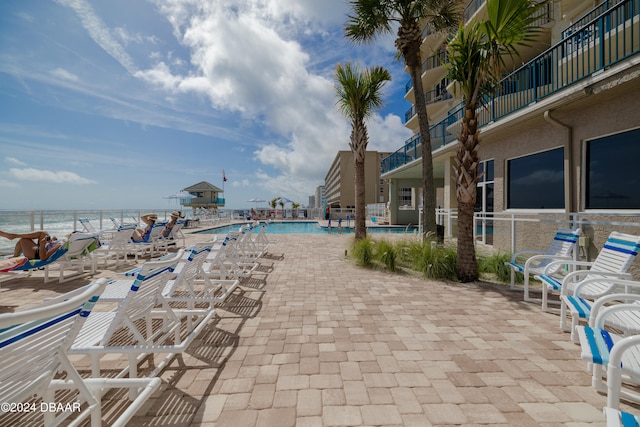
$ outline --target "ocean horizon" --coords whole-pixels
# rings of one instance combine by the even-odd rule
[[[160,221],[169,221],[171,212],[182,209],[186,217],[192,218],[192,210],[174,206],[175,207],[138,209],[90,210],[92,209],[80,210],[0,210],[0,230],[16,233],[23,233],[43,230],[56,237],[63,238],[74,231],[84,231],[79,219],[88,219],[95,228],[107,231],[113,230],[117,227],[111,218],[115,219],[118,223],[132,223],[139,224],[141,215],[150,212],[156,213]],[[16,241],[0,237],[0,256],[5,256],[13,253]],[[224,213],[230,210],[219,210]]]

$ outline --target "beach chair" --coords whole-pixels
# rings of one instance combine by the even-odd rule
[[[7,411],[0,415],[0,425],[27,425],[19,417],[40,414],[44,419],[32,421],[38,425],[80,425],[90,418],[92,427],[102,426],[102,397],[108,390],[116,388],[127,388],[133,391],[134,398],[116,420],[110,420],[110,426],[125,426],[160,384],[160,379],[117,379],[101,378],[83,379],[67,356],[67,349],[88,317],[106,283],[104,278],[84,287],[49,301],[45,305],[32,309],[14,313],[0,314],[0,402],[4,404],[21,404],[23,408],[30,408],[34,410],[11,414]],[[69,408],[69,410],[47,410],[52,404],[54,408]],[[59,377],[58,372],[65,372],[65,377]]]
[[[510,261],[504,264],[511,268],[511,278],[510,289],[516,289],[515,282],[515,277],[516,273],[521,273],[524,277],[524,300],[529,302],[534,301],[541,301],[541,298],[531,298],[530,295],[529,283],[531,275],[542,274],[547,266],[553,261],[564,260],[573,260],[573,255],[581,232],[580,228],[575,229],[563,228],[559,228],[554,237],[550,245],[545,251],[529,250],[522,250],[514,253]],[[562,268],[562,264],[556,263],[553,268],[547,272],[550,275],[554,274]]]
[[[611,329],[606,326],[612,316],[617,318],[616,322],[629,322],[628,327],[637,327],[640,323],[640,305],[636,303],[623,303],[604,308],[590,322],[588,326],[579,325],[576,329],[581,348],[581,359],[587,362],[592,372],[592,385],[595,389],[608,395],[607,406],[617,409],[621,397],[636,402],[640,402],[640,394],[637,389],[640,384],[640,334],[625,335],[623,331]],[[622,387],[622,381],[631,387]],[[602,381],[606,375],[606,382]],[[628,326],[622,325],[623,329]]]
[[[606,422],[606,427],[640,427],[640,416],[637,416],[630,413],[609,407],[603,408],[603,412],[605,416]]]
[[[561,328],[565,328],[565,323],[562,319],[566,317],[567,311],[571,317],[571,338],[573,342],[578,342],[576,328],[581,321],[587,322],[596,317],[599,311],[610,305],[620,303],[629,303],[640,300],[640,282],[613,278],[595,278],[581,281],[573,290],[573,292],[567,295],[569,287],[561,289]],[[640,334],[640,322],[629,323],[627,319],[620,319],[614,314],[608,318],[608,325],[628,333],[632,330]]]
[[[123,264],[127,262],[129,252],[135,254],[138,247],[132,246],[132,242],[131,238],[136,227],[132,225],[130,226],[121,226],[113,235],[111,239],[108,243],[102,245],[92,253],[98,265],[100,261],[104,262],[105,268],[111,259],[114,259],[116,267],[120,265],[121,257]]]
[[[582,281],[594,279],[632,279],[631,275],[626,272],[640,249],[640,237],[612,231],[596,259],[592,262],[582,261],[552,261],[545,268],[542,274],[534,276],[542,282],[543,289],[542,298],[542,310],[550,311],[548,305],[548,292],[560,292],[565,295],[569,295]],[[582,296],[596,296],[610,287],[610,283],[604,281],[600,284],[596,281],[591,281],[589,287],[580,288]],[[567,265],[571,267],[588,267],[588,269],[572,271],[562,278],[554,277],[549,273],[559,266]],[[561,328],[566,331],[566,305],[561,302]]]
[[[59,284],[70,280],[90,274],[95,274],[96,270],[95,260],[90,253],[100,246],[99,237],[99,233],[93,232],[73,232],[65,244],[66,251],[52,262],[44,264],[44,279],[45,283],[55,279],[55,277],[49,278],[50,274],[57,271]],[[89,272],[84,271],[89,266]],[[72,273],[67,275],[68,270]]]
[[[92,375],[96,377],[100,376],[100,358],[108,354],[124,354],[128,356],[128,365],[117,376],[134,378],[138,376],[138,363],[148,355],[165,355],[163,359],[159,360],[148,376],[155,376],[167,366],[176,354],[184,352],[193,340],[203,329],[214,314],[214,310],[181,310],[173,309],[162,295],[162,291],[173,276],[174,267],[181,261],[184,251],[180,250],[174,257],[163,260],[146,262],[141,269],[124,297],[115,308],[105,311],[94,310],[85,323],[70,348],[69,354],[86,354],[91,357]],[[186,324],[181,322],[186,319]]]
[[[161,292],[163,300],[173,308],[187,307],[189,309],[205,309],[214,310],[216,305],[224,302],[228,295],[232,293],[239,284],[239,280],[228,279],[224,280],[208,278],[203,272],[202,266],[211,250],[211,243],[198,243],[190,248],[178,263],[174,271],[176,275],[168,280]],[[123,299],[132,281],[126,279],[111,281],[100,299],[104,301],[119,301]]]
[[[16,278],[29,276],[33,271],[44,269],[45,273],[44,280],[47,283],[55,278],[49,277],[52,272],[58,271],[59,284],[76,278],[95,273],[95,264],[91,254],[92,251],[99,247],[98,233],[86,233],[76,232],[71,234],[68,240],[53,253],[50,257],[45,260],[30,260],[23,256],[7,258],[0,261],[0,283],[9,280]],[[90,268],[89,272],[85,272],[86,265]],[[68,270],[73,273],[67,275]]]

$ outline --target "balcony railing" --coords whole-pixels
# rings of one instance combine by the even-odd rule
[[[639,18],[640,0],[625,0],[584,24],[578,32],[583,35],[577,39],[574,32],[558,43],[503,79],[500,83],[496,94],[486,102],[486,107],[478,110],[480,127],[503,118],[544,98],[567,88],[604,69],[640,53],[640,33]],[[463,106],[459,103],[445,119],[430,128],[432,148],[437,148],[456,140],[456,134],[462,115]],[[382,161],[383,174],[419,158],[420,151],[415,148],[420,144],[418,135],[408,140],[405,145]],[[405,153],[415,151],[419,157],[412,157]]]
[[[450,81],[446,78],[444,83],[439,85],[433,89],[424,93],[425,101],[427,105],[442,101],[448,99],[452,98],[452,95],[447,91],[446,87]],[[416,113],[415,105],[412,105],[405,114],[405,123],[412,119],[412,118]]]

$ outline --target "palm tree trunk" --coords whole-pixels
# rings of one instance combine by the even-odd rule
[[[478,272],[473,233],[474,215],[478,177],[477,170],[479,161],[477,153],[479,146],[476,111],[475,105],[466,106],[462,126],[462,130],[456,154],[457,163],[456,168],[456,185],[458,205],[457,269],[458,279],[463,282],[471,282],[478,279]]]
[[[365,167],[364,162],[359,161],[355,161],[355,206],[355,213],[356,217],[355,230],[355,239],[360,240],[366,238],[366,220],[365,197]]]
[[[402,22],[398,30],[398,37],[395,43],[397,48],[402,54],[409,71],[414,89],[415,106],[418,119],[421,142],[422,175],[423,193],[423,211],[422,215],[423,237],[427,237],[428,234],[436,235],[436,191],[433,170],[433,164],[431,147],[430,128],[421,76],[422,66],[420,51],[421,39],[421,28],[415,20],[410,22]]]
[[[365,163],[366,149],[368,142],[368,132],[362,120],[355,120],[352,127],[351,138],[350,144],[354,157],[355,181],[355,213],[356,217],[355,224],[355,239],[360,240],[366,238],[366,212],[365,205],[366,201],[365,196]]]

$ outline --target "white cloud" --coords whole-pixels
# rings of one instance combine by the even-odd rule
[[[55,0],[60,4],[74,10],[80,19],[83,26],[94,41],[96,43],[131,73],[135,72],[135,67],[132,59],[121,44],[118,42],[109,29],[96,13],[88,2],[84,0]]]
[[[95,181],[82,177],[73,172],[65,171],[57,171],[41,170],[33,168],[26,168],[22,169],[14,168],[10,168],[9,173],[15,178],[19,180],[30,181],[39,181],[51,183],[63,183],[83,185],[84,184],[92,184],[96,183]]]
[[[79,81],[79,77],[76,75],[68,71],[61,68],[57,68],[53,70],[52,69],[50,73],[54,76],[61,79],[73,82],[75,82]]]
[[[27,164],[13,157],[5,157],[5,161],[9,163],[21,166],[25,166]]]

